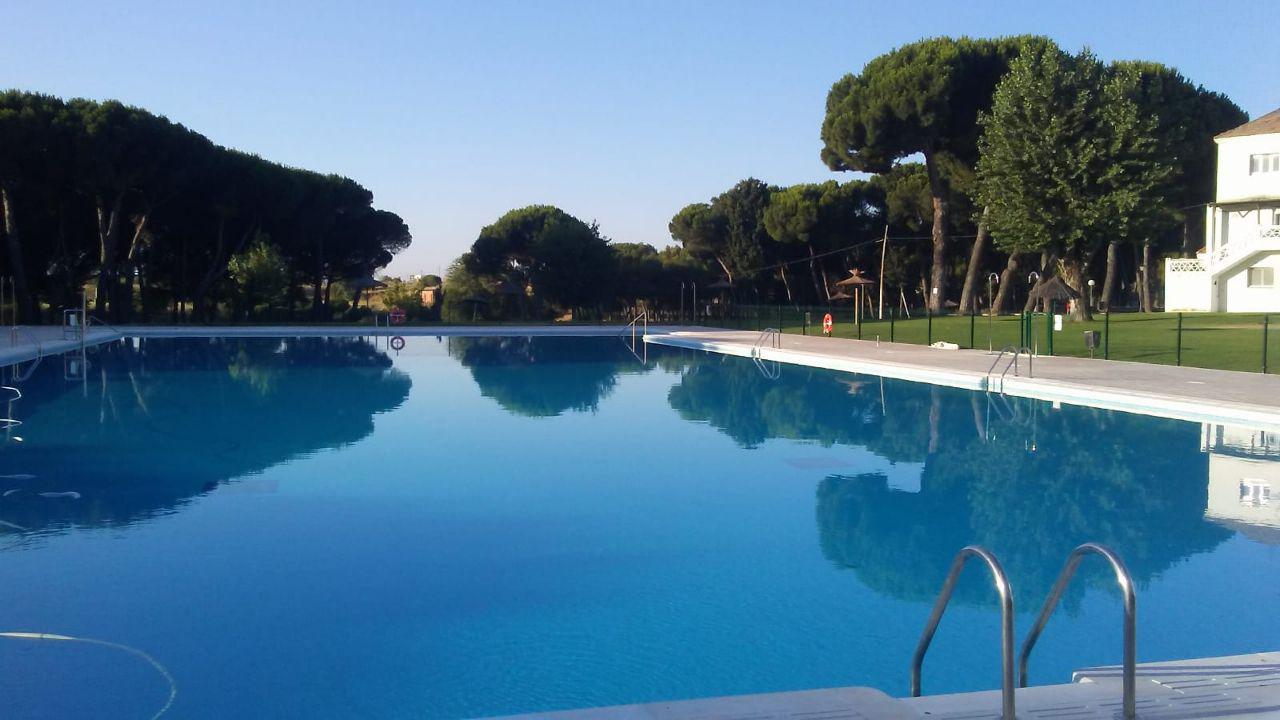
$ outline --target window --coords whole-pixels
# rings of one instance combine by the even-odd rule
[[[1248,269],[1247,280],[1247,287],[1269,288],[1274,286],[1274,268],[1270,267],[1253,267]]]
[[[1280,153],[1271,153],[1267,154],[1256,154],[1250,155],[1249,173],[1252,175],[1261,173],[1280,172]]]

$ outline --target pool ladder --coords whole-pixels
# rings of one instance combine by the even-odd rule
[[[618,337],[629,347],[632,354],[643,364],[647,364],[647,344],[643,339],[647,337],[649,313],[645,310],[639,313],[619,331]],[[637,341],[638,339],[644,356],[637,349]],[[630,340],[628,345],[626,337],[629,332]]]
[[[911,697],[921,696],[921,672],[924,659],[962,571],[969,559],[976,558],[982,560],[991,574],[1001,604],[1001,720],[1016,720],[1015,702],[1014,613],[1013,593],[1004,570],[994,554],[980,546],[970,545],[961,549],[953,561],[912,658],[910,685]],[[1018,687],[1026,688],[1029,657],[1039,637],[1085,555],[1099,554],[1110,564],[1124,599],[1122,686],[1122,716],[1124,720],[1136,720],[1136,596],[1131,575],[1118,555],[1103,545],[1090,542],[1079,546],[1069,555],[1032,628],[1024,640],[1017,658]]]
[[[1020,375],[1019,357],[1025,353],[1027,360],[1028,377],[1034,377],[1033,370],[1033,353],[1029,348],[1011,345],[1003,347],[989,368],[987,373],[985,385],[987,391],[992,391],[992,377],[1001,361],[1008,354],[1010,358],[999,375],[999,392],[1003,395],[1005,378],[1011,369],[1016,377]]]
[[[776,361],[762,359],[762,352],[765,347],[776,349],[780,348],[781,331],[775,328],[765,328],[758,336],[752,347],[750,355],[754,363],[763,376],[771,380],[777,380],[781,374],[781,365]]]

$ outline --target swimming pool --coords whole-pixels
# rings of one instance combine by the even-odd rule
[[[1088,539],[1114,546],[1139,582],[1139,661],[1275,650],[1280,634],[1266,609],[1280,600],[1280,533],[1271,500],[1253,489],[1280,477],[1280,446],[1262,433],[988,395],[787,365],[771,380],[748,360],[652,346],[645,364],[614,338],[413,338],[400,353],[365,339],[132,339],[89,350],[87,371],[73,358],[47,358],[24,384],[0,458],[0,630],[49,632],[116,642],[146,651],[170,672],[179,690],[170,717],[453,718],[655,700],[852,685],[905,695],[910,656],[951,557],[964,543],[979,542],[999,554],[1015,588],[1019,634],[1026,631],[1069,549]],[[137,657],[108,646],[0,639],[0,693],[7,717],[146,717],[165,702],[166,682]],[[1065,682],[1075,667],[1118,662],[1120,606],[1104,570],[1089,560],[1035,651],[1032,683]],[[972,567],[944,621],[925,666],[926,693],[998,687],[997,611],[988,582]]]

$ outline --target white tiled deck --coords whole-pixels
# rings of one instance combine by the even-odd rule
[[[854,687],[608,707],[507,716],[507,720],[600,720],[610,719],[665,720],[892,720],[928,718],[932,720],[999,720],[1001,692],[993,691],[896,699],[874,689]],[[1280,717],[1280,652],[1138,665],[1137,714],[1140,720],[1260,720]],[[1119,668],[1109,667],[1077,671],[1074,683],[1026,688],[1015,691],[1018,718],[1041,720],[1115,720],[1120,717],[1121,691]]]
[[[1025,356],[1020,364],[1020,377],[1010,372],[1002,381],[1005,394],[1202,422],[1211,422],[1280,429],[1280,376],[1127,362],[1044,356],[1035,358],[1033,366],[1034,377],[1028,377]],[[777,347],[767,346],[759,349],[761,359],[979,390],[1000,389],[999,371],[1005,366],[1003,359],[995,374],[988,374],[996,357],[983,350],[943,350],[926,346],[782,334]],[[646,341],[656,344],[698,349],[748,358],[761,333],[742,331],[689,328],[666,332],[652,330]]]

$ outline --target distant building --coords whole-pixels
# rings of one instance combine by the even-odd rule
[[[1171,311],[1280,312],[1280,183],[1280,113],[1280,109],[1214,137],[1218,154],[1216,200],[1206,208],[1206,237],[1204,249],[1193,259],[1167,259],[1165,265],[1165,310]]]

